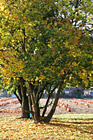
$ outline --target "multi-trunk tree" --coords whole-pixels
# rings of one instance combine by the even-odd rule
[[[6,87],[7,84],[9,88],[13,87],[13,92],[17,97],[21,104],[22,108],[22,117],[30,118],[30,112],[35,122],[38,122],[42,120],[45,122],[49,122],[54,114],[62,87],[67,81],[70,81],[78,85],[84,84],[87,86],[91,83],[92,77],[91,79],[92,71],[91,73],[92,65],[92,37],[90,33],[86,29],[86,24],[90,18],[92,14],[92,10],[90,6],[93,2],[89,0],[86,1],[76,0],[69,1],[71,0],[32,0],[5,0],[1,2],[0,17],[1,22],[0,23],[0,74],[2,82]],[[56,88],[57,91],[54,102],[52,103],[52,107],[49,113],[46,116],[46,111],[49,104],[50,98],[54,95]],[[48,98],[44,106],[40,106],[40,100],[44,92],[48,94]],[[42,113],[40,112],[42,108]],[[88,20],[86,17],[87,14]]]

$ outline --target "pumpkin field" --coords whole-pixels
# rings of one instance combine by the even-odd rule
[[[73,114],[93,114],[93,99],[76,99],[74,98],[70,99],[66,99],[60,98],[57,105],[56,109],[55,114],[68,114],[66,113]],[[12,97],[8,98],[2,97],[0,99],[0,114],[5,113],[3,114],[15,113],[19,113],[17,114],[21,113],[21,106],[18,100],[16,99],[18,98],[10,98]],[[46,99],[41,99],[40,102],[40,106],[44,106],[46,102]],[[50,110],[52,105],[50,107],[49,105],[47,112]],[[50,102],[52,102],[55,100],[53,99],[52,98]]]

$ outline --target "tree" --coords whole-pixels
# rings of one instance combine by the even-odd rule
[[[87,87],[91,80],[92,58],[92,40],[86,28],[84,28],[87,21],[85,18],[86,13],[91,14],[92,11],[89,5],[93,1],[85,1],[87,2],[76,0],[77,1],[55,0],[32,0],[34,1],[26,0],[18,0],[20,1],[12,0],[4,0],[2,3],[2,7],[0,11],[0,17],[1,21],[0,26],[0,33],[1,35],[0,40],[1,44],[0,49],[0,66],[1,68],[0,73],[5,85],[10,84],[11,78],[18,83],[14,88],[14,92],[19,100],[22,106],[22,116],[29,118],[29,113],[31,113],[33,118],[36,123],[42,120],[45,122],[49,122],[54,114],[62,87],[69,80],[75,84],[73,85],[84,83]],[[48,115],[45,114],[51,97],[56,89],[58,89],[56,96],[51,109]],[[44,92],[48,92],[48,98],[46,102],[44,107],[40,106],[39,102]],[[41,115],[41,109],[43,109],[43,113]],[[81,23],[78,25],[79,21]]]

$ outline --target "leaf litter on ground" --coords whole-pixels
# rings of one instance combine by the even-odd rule
[[[43,140],[63,140],[61,139],[68,140],[92,140],[93,136],[93,115],[79,115],[73,116],[73,114],[71,115],[74,117],[72,117],[68,115],[58,115],[53,118],[50,123],[42,123],[34,124],[34,121],[31,119],[18,119],[17,116],[13,116],[9,117],[10,116],[5,117],[1,117],[0,120],[0,140]]]

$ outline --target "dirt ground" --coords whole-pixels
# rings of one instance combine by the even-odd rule
[[[93,114],[93,99],[84,99],[86,100],[82,99],[84,100],[78,99],[59,99],[58,104],[60,105],[56,107],[55,115],[56,114],[68,114],[66,113],[73,114]],[[71,112],[68,112],[62,105],[62,104],[66,106],[69,106],[67,107],[71,109]],[[41,99],[41,103],[44,104],[45,103],[45,99]],[[47,114],[48,112],[51,108],[52,107],[48,107]]]
[[[72,99],[66,99],[60,98],[58,102],[58,104],[56,108],[55,114],[93,114],[93,99],[74,99],[76,98]],[[8,98],[8,100],[4,101],[1,99],[7,99],[5,98],[0,98],[0,116],[7,115],[13,115],[15,114],[20,116],[21,114],[21,107],[20,103],[13,103],[18,100],[15,98]],[[41,99],[40,102],[40,106],[44,106],[46,102],[46,99]],[[52,106],[53,105],[49,106],[46,113],[48,113]],[[4,103],[8,103],[7,102],[9,103],[4,106],[3,102]],[[70,110],[69,112],[67,109],[68,107]],[[51,98],[51,101],[54,102],[54,98],[53,101]],[[41,111],[42,113],[42,110]]]

